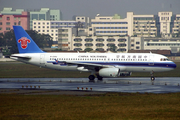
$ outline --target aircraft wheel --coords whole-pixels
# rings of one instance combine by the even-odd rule
[[[153,75],[151,78],[151,81],[154,81],[155,79],[155,77]]]
[[[94,83],[95,76],[94,75],[90,75],[89,77],[89,81],[92,82],[93,81]]]
[[[102,81],[103,79],[104,78],[98,75],[97,78],[98,80]]]

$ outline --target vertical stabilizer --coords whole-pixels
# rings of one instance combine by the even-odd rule
[[[32,39],[27,33],[21,26],[13,26],[14,32],[16,39],[17,44],[19,52],[20,53],[43,53],[43,52]]]

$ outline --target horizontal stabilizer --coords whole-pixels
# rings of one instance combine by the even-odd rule
[[[11,58],[13,59],[17,59],[26,60],[27,61],[31,59],[31,57],[27,56],[18,56],[12,55]]]

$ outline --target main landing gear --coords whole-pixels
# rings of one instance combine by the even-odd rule
[[[149,74],[151,74],[151,81],[154,81],[155,79],[154,75],[154,71],[153,71]]]
[[[103,77],[102,77],[98,75],[97,74],[97,79],[101,81],[103,80]]]
[[[87,78],[89,78],[89,82],[95,82],[94,79],[95,81],[95,76],[93,75],[91,75]],[[103,77],[102,77],[98,75],[97,74],[97,79],[101,81],[103,80]]]

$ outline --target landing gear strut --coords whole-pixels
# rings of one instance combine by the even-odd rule
[[[151,74],[151,81],[154,81],[155,79],[154,75],[154,71],[153,71],[149,74]]]

